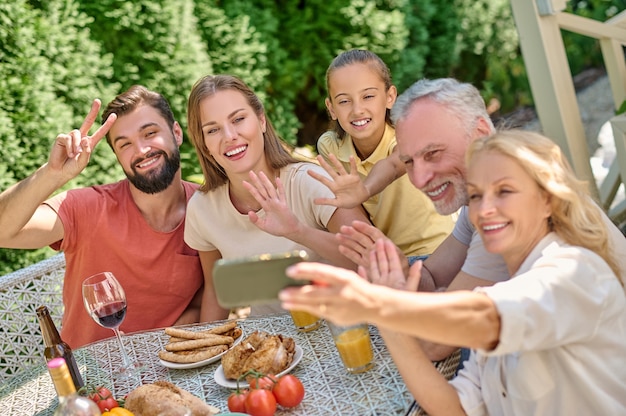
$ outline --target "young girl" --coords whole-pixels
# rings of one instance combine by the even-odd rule
[[[363,204],[375,226],[394,242],[411,261],[428,256],[448,235],[454,226],[452,217],[439,215],[428,198],[411,184],[407,176],[404,165],[397,155],[395,131],[390,120],[390,111],[397,97],[396,87],[392,85],[390,72],[384,61],[373,52],[355,49],[344,52],[337,56],[328,68],[326,78],[328,94],[325,103],[336,128],[321,135],[317,144],[320,164],[327,170],[333,180],[310,172],[312,176],[329,187],[335,193],[335,198],[317,199],[315,203],[347,207]]]
[[[368,221],[362,208],[348,209],[313,204],[313,198],[333,196],[330,191],[305,172],[317,169],[319,176],[325,173],[323,169],[312,163],[299,161],[292,156],[266,116],[262,103],[250,88],[238,78],[224,75],[202,77],[193,87],[188,100],[188,125],[190,138],[196,150],[204,176],[204,183],[188,203],[185,230],[185,240],[189,246],[198,250],[205,278],[205,286],[201,312],[201,322],[225,318],[228,312],[217,305],[212,282],[213,266],[216,260],[305,249],[311,259],[322,259],[333,264],[354,269],[355,265],[338,251],[338,244],[334,236],[341,226],[349,224],[354,220]],[[281,309],[265,308],[267,312],[275,312]],[[252,313],[259,313],[262,308],[253,308]]]

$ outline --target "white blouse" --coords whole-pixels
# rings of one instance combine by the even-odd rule
[[[603,259],[587,249],[567,245],[556,234],[550,233],[536,246],[512,279],[487,287],[474,289],[488,295],[495,303],[501,318],[500,342],[493,351],[473,351],[463,370],[450,383],[456,388],[467,415],[626,415],[626,297],[619,281]]]

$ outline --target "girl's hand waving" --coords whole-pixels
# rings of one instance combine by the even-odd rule
[[[320,164],[326,171],[330,175],[331,179],[312,170],[308,171],[309,175],[323,184],[331,190],[335,196],[335,199],[325,198],[315,198],[314,203],[318,205],[328,205],[343,208],[353,208],[358,206],[369,199],[370,195],[359,175],[357,172],[356,161],[352,156],[350,159],[350,173],[346,171],[335,155],[330,154],[329,159],[332,164],[332,166],[321,156],[316,157]]]

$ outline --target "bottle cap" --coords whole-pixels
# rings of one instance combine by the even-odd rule
[[[67,363],[63,357],[57,357],[59,358],[54,358],[49,361],[48,362],[47,364],[48,368],[53,369],[57,369],[55,368],[63,367],[61,366]]]

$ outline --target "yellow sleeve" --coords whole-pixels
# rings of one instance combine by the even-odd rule
[[[324,159],[328,160],[328,154],[337,154],[339,149],[339,140],[336,133],[330,130],[322,134],[319,138],[317,142],[317,148],[318,154],[322,156]]]

